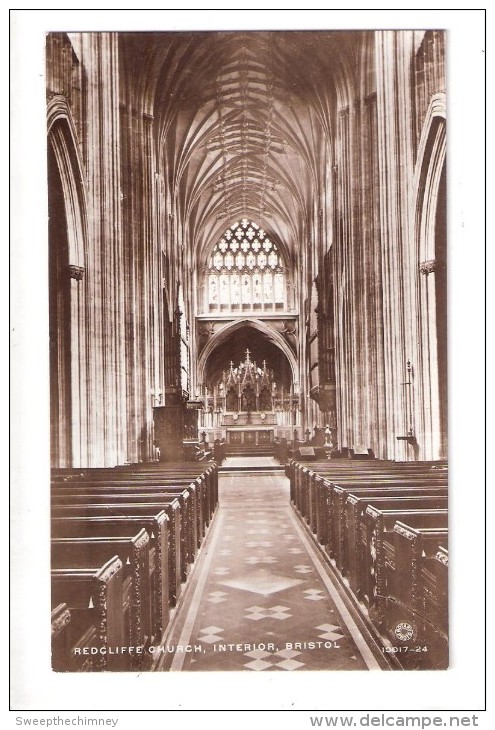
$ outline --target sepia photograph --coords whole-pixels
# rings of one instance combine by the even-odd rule
[[[450,179],[448,32],[431,24],[425,11],[425,27],[227,28],[76,29],[78,24],[47,28],[43,34],[46,157],[42,206],[46,212],[46,266],[37,274],[44,291],[46,361],[41,369],[46,399],[45,467],[39,485],[47,512],[40,539],[50,597],[40,607],[49,672],[62,682],[86,675],[173,675],[200,676],[299,675],[331,678],[365,673],[428,674],[431,682],[455,668],[451,644],[451,579],[448,541],[461,522],[452,520],[449,472],[451,395]]]

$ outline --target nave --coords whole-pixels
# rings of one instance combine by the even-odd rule
[[[219,506],[202,550],[163,646],[164,653],[156,669],[164,671],[240,671],[379,670],[387,668],[384,656],[346,598],[289,502],[289,482],[282,467],[271,457],[244,457],[227,457],[219,473]]]
[[[203,32],[171,32],[53,32],[46,37],[50,399],[52,668],[56,671],[133,671],[193,669],[301,670],[323,668],[444,668],[448,667],[447,360],[447,235],[445,34],[442,30]],[[268,457],[275,454],[280,466],[225,461],[225,457]],[[201,652],[157,652],[163,646],[201,646]],[[371,635],[391,650],[374,649]],[[323,640],[333,647],[301,648]],[[237,642],[258,648],[237,651]]]

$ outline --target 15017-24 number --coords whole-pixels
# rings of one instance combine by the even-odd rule
[[[428,646],[418,646],[414,647],[402,646],[382,646],[382,653],[399,653],[414,652],[418,653],[423,652],[428,652]]]

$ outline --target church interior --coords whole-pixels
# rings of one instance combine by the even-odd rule
[[[52,665],[54,671],[206,671],[418,670],[448,668],[447,297],[445,32],[434,30],[339,31],[56,32],[46,36],[51,488]]]

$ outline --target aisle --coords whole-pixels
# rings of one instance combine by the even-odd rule
[[[283,473],[244,473],[235,471],[221,474],[219,481],[220,505],[183,603],[174,622],[160,665],[161,671],[240,671],[349,670],[381,669],[383,662],[379,664],[357,627],[341,595],[332,582],[327,569],[289,505],[289,483]],[[258,462],[249,458],[251,468]]]

